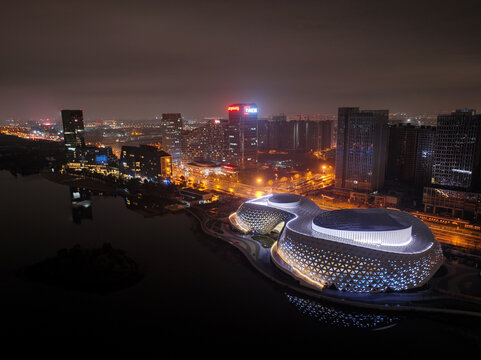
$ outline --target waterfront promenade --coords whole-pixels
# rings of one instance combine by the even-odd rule
[[[328,288],[321,291],[315,290],[302,285],[297,281],[280,270],[271,261],[271,249],[263,246],[249,234],[242,234],[233,230],[226,219],[215,219],[199,208],[191,208],[187,210],[199,220],[202,230],[207,234],[227,242],[243,253],[252,266],[265,276],[280,285],[312,298],[352,306],[387,311],[405,311],[481,317],[481,299],[476,297],[456,292],[459,288],[458,283],[462,278],[473,274],[456,275],[452,266],[446,266],[446,274],[431,280],[428,286],[414,291],[370,294],[342,292],[337,290]]]

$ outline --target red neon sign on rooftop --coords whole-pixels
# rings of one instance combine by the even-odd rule
[[[228,111],[240,111],[240,106],[229,106],[228,109]]]

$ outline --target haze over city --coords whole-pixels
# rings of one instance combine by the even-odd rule
[[[187,351],[201,357],[201,351],[247,350],[259,357],[258,349],[266,349],[272,357],[293,350],[299,359],[303,350],[323,356],[332,349],[337,359],[348,353],[388,356],[437,358],[451,350],[459,357],[474,356],[481,348],[481,47],[481,7],[478,1],[236,1],[19,0],[0,4],[0,172],[1,206],[0,297],[2,350],[39,357],[59,352],[63,358],[85,353],[86,357],[154,354],[162,357]]]
[[[363,108],[383,108],[395,112],[439,114],[461,108],[481,108],[481,57],[479,24],[480,20],[479,2],[475,1],[395,1],[349,1],[331,2],[309,1],[135,1],[46,1],[9,1],[2,4],[0,19],[2,54],[0,61],[0,119],[35,119],[58,116],[60,108],[84,108],[86,119],[150,119],[164,112],[181,112],[187,118],[225,116],[225,105],[234,102],[257,102],[262,117],[282,112],[289,113],[335,114],[340,106],[359,106]]]

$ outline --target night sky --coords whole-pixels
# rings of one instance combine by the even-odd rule
[[[437,113],[464,107],[476,108],[481,113],[481,6],[479,1],[246,1],[161,1],[95,1],[3,0],[0,6],[0,121],[11,118],[36,119],[58,115],[59,108],[83,108],[87,119],[148,119],[165,112],[181,112],[187,118],[201,118],[205,116],[226,116],[226,104],[238,102],[257,102],[261,117],[276,113],[336,113],[339,106],[388,109],[392,112]]]

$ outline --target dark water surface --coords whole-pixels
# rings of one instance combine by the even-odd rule
[[[253,269],[240,252],[221,241],[204,235],[195,219],[186,213],[179,213],[147,218],[127,208],[122,197],[96,196],[92,198],[92,219],[85,219],[79,224],[73,223],[69,187],[50,182],[38,175],[16,178],[3,170],[0,174],[1,204],[1,241],[0,262],[2,339],[7,343],[28,347],[32,343],[54,348],[66,344],[69,349],[89,349],[97,346],[121,351],[184,351],[193,346],[213,349],[226,344],[232,349],[252,349],[259,345],[280,351],[315,349],[321,354],[328,349],[341,353],[358,349],[378,354],[389,352],[418,351],[438,353],[480,351],[480,325],[471,319],[410,314],[392,314],[369,312],[317,303],[273,283]],[[58,250],[79,244],[83,247],[100,247],[105,242],[110,242],[114,248],[122,249],[138,263],[145,276],[140,282],[129,288],[104,295],[68,290],[24,280],[17,275],[18,271],[55,255]]]

